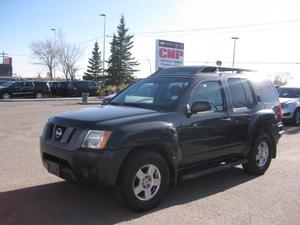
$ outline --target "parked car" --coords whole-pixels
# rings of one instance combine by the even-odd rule
[[[48,83],[43,81],[7,81],[1,86],[0,87],[0,96],[4,99],[8,99],[14,97],[32,97],[41,98],[45,96],[49,96],[50,90]]]
[[[67,85],[67,95],[70,96],[81,96],[83,92],[89,93],[90,96],[95,96],[97,93],[98,88],[99,90],[99,85],[94,81],[69,81]]]
[[[287,85],[281,87],[277,89],[282,106],[283,114],[283,121],[286,122],[292,122],[294,125],[299,126],[300,124],[300,85],[299,87],[295,86],[287,86]]]
[[[54,96],[58,96],[63,97],[67,96],[67,90],[68,82],[66,81],[51,81],[53,82],[49,82],[50,89],[51,91],[51,95]]]
[[[41,155],[44,167],[51,173],[64,179],[87,183],[95,183],[114,188],[116,195],[121,197],[131,209],[138,211],[150,210],[158,205],[170,186],[175,186],[179,180],[186,180],[239,165],[242,165],[245,171],[252,174],[261,175],[267,171],[272,159],[276,157],[276,147],[283,130],[281,109],[277,93],[271,81],[267,80],[253,80],[247,77],[243,69],[199,66],[197,67],[179,67],[163,70],[131,85],[116,95],[107,105],[85,109],[56,116],[50,118],[44,128],[40,141]]]

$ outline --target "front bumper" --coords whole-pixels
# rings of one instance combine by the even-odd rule
[[[120,167],[128,152],[127,150],[119,150],[117,151],[105,149],[106,150],[92,150],[84,149],[80,148],[75,150],[69,150],[57,145],[51,141],[43,140],[41,137],[40,145],[41,155],[44,167],[50,172],[53,173],[50,169],[49,165],[53,164],[58,165],[58,171],[54,174],[64,179],[73,180],[77,182],[88,183],[93,183],[98,184],[102,186],[113,186],[116,182],[118,174]]]

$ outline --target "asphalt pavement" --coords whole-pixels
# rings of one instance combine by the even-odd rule
[[[186,224],[225,225],[229,224],[254,225],[300,225],[300,127],[286,127],[285,132],[278,146],[278,156],[272,163],[266,174],[262,176],[255,176],[247,174],[239,167],[180,183],[177,187],[171,188],[159,207],[151,211],[143,213],[134,213],[114,199],[110,190],[97,187],[83,186],[66,182],[48,173],[43,167],[40,159],[39,146],[39,136],[48,117],[64,112],[87,107],[86,105],[77,104],[78,100],[69,99],[62,101],[0,102],[0,225],[20,224],[25,225],[58,225],[62,224],[79,225],[106,224],[166,224],[179,225]]]

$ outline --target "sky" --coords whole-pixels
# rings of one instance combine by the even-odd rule
[[[82,77],[87,65],[95,41],[99,42],[101,52],[103,47],[103,30],[104,20],[99,14],[106,13],[106,33],[110,37],[106,38],[106,60],[109,56],[111,36],[116,31],[121,15],[125,16],[126,24],[129,29],[129,33],[134,35],[134,46],[132,53],[140,63],[136,77],[141,78],[146,77],[155,70],[155,41],[159,39],[182,42],[184,46],[184,65],[191,65],[213,64],[220,59],[225,67],[232,65],[233,43],[231,37],[236,36],[240,38],[236,43],[236,66],[255,69],[260,71],[267,75],[278,73],[289,72],[296,80],[300,80],[300,0],[225,0],[153,0],[149,1],[137,0],[108,1],[98,0],[0,0],[0,19],[1,23],[0,52],[4,51],[13,57],[13,66],[15,75],[33,77],[39,74],[45,76],[47,72],[46,68],[35,64],[29,47],[32,42],[53,37],[54,33],[51,29],[61,30],[69,42],[76,44],[82,48],[83,53],[78,63],[79,71],[77,76]],[[58,67],[55,75],[63,76]]]

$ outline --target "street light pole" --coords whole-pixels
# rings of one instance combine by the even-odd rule
[[[141,56],[144,58],[145,58],[149,65],[149,69],[151,75],[152,73],[152,69],[151,62],[149,58],[145,56]]]
[[[55,38],[56,36],[56,29],[54,28],[50,29],[53,31],[53,46],[56,47],[55,45],[56,43],[55,44],[56,40]],[[55,59],[56,55],[53,60],[53,78],[55,78]]]
[[[105,68],[105,45],[106,29],[106,14],[100,14],[100,17],[101,15],[104,19],[104,29],[103,34],[104,32],[103,39],[103,76],[104,78]]]
[[[235,64],[235,54],[236,44],[236,40],[240,39],[238,38],[240,37],[232,37],[231,39],[235,40],[234,41],[233,55],[233,59],[232,66],[233,68]]]

